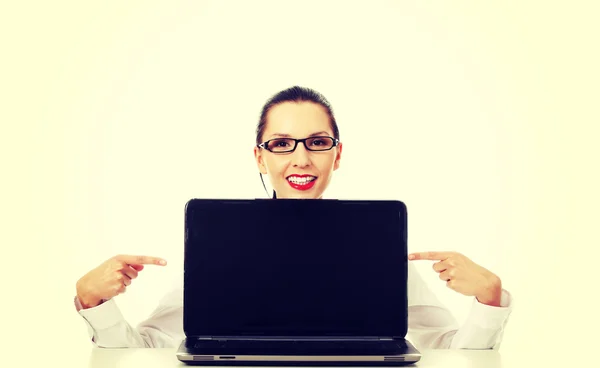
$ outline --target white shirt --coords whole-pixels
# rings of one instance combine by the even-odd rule
[[[474,297],[470,312],[462,326],[459,326],[452,314],[439,301],[424,282],[413,264],[409,261],[408,276],[408,332],[406,338],[414,344],[417,349],[437,348],[468,349],[497,349],[501,343],[503,332],[512,308],[511,295],[503,288],[500,308],[479,303]],[[95,346],[109,348],[142,347],[169,348],[177,347],[185,337],[183,329],[183,287],[177,287],[162,298],[157,307],[151,315],[137,326],[133,327],[125,320],[114,299],[109,300],[93,308],[83,309],[75,296],[75,306],[79,313],[87,323],[89,336]]]

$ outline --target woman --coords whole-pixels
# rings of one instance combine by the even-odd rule
[[[306,88],[293,87],[277,94],[268,101],[263,108],[258,126],[254,154],[261,175],[268,175],[274,191],[273,198],[322,198],[334,171],[339,168],[342,154],[342,144],[339,140],[339,132],[333,112],[327,100],[317,92]],[[419,349],[434,348],[490,349],[499,347],[504,327],[511,310],[509,293],[502,289],[500,278],[461,254],[452,252],[425,252],[408,255],[410,260],[434,260],[433,269],[450,288],[474,299],[471,311],[463,325],[459,326],[450,313],[437,299],[424,283],[413,264],[409,262],[408,311],[409,325],[407,338]],[[121,255],[111,258],[82,277],[77,283],[76,308],[87,322],[90,336],[95,344],[102,347],[176,347],[184,337],[183,324],[182,287],[178,288],[164,297],[152,315],[138,326],[134,328],[125,321],[113,298],[124,292],[146,264],[165,265],[166,261],[154,257]]]

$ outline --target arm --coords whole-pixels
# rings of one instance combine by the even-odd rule
[[[124,348],[128,347],[137,348],[154,347],[158,348],[169,347],[176,347],[184,337],[183,324],[182,289],[178,288],[165,296],[150,317],[135,327],[131,326],[124,318],[115,301],[111,299],[93,308],[83,309],[77,298],[75,298],[75,304],[78,311],[87,323],[88,333],[94,345],[98,347],[109,348]]]
[[[409,307],[408,311],[409,319],[408,338],[418,348],[485,349],[498,349],[501,342],[504,328],[512,308],[511,295],[503,289],[500,306],[496,307],[483,304],[474,299],[470,313],[461,327],[450,312],[437,298],[426,285],[413,264],[409,263],[409,278],[408,291]]]
[[[173,346],[180,330],[182,329],[182,287],[176,288],[175,291],[165,296],[150,318],[135,328],[127,323],[116,304],[113,298],[118,295],[124,293],[126,289],[144,268],[145,264],[165,266],[167,261],[156,257],[124,255],[117,255],[107,260],[87,273],[76,282],[75,308],[87,323],[88,333],[94,344],[100,347],[144,347]]]

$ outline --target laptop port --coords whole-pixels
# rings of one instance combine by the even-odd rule
[[[219,356],[219,359],[235,359],[235,356]]]

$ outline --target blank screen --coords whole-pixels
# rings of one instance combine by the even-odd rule
[[[404,336],[406,332],[407,309],[406,288],[407,267],[406,248],[406,210],[402,202],[392,201],[369,202],[325,200],[279,200],[191,200],[186,207],[185,281],[184,288],[184,327],[187,336]]]

